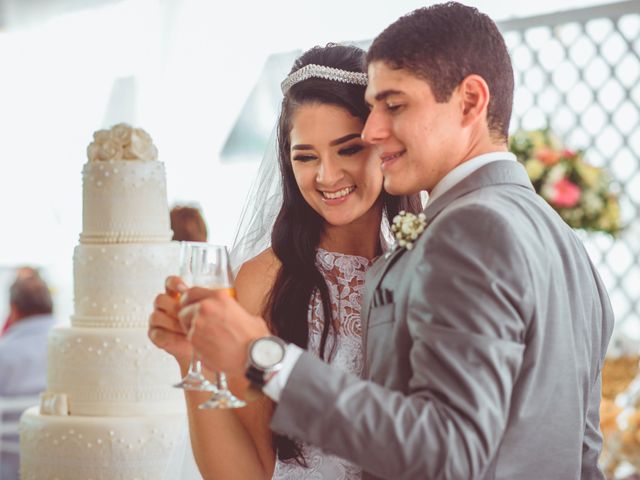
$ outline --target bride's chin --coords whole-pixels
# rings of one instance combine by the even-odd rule
[[[322,216],[325,223],[332,227],[341,227],[350,224],[352,220],[346,215],[330,215],[326,216]]]

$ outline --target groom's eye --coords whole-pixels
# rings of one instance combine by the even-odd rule
[[[386,109],[391,112],[394,112],[399,110],[402,106],[401,104],[386,104]]]

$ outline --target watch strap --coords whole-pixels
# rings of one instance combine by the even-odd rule
[[[275,371],[265,372],[250,364],[245,373],[245,377],[249,380],[249,386],[245,395],[248,400],[252,401],[264,395],[262,389],[265,385],[276,373]]]
[[[245,372],[245,375],[252,385],[254,385],[260,389],[264,386],[266,382],[265,376],[265,371],[259,369],[253,365],[249,365]]]

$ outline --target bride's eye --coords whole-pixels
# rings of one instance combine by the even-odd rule
[[[354,155],[358,153],[363,150],[366,146],[359,144],[357,144],[340,149],[338,152],[339,155],[348,156]]]
[[[313,155],[304,155],[298,154],[300,155],[295,155],[292,160],[304,162],[308,161],[315,160],[317,157]]]

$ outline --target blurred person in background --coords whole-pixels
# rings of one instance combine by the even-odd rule
[[[173,236],[172,240],[177,241],[186,241],[207,242],[207,228],[201,212],[198,208],[194,207],[177,205],[173,207],[170,212],[170,222],[173,232]]]
[[[10,312],[0,340],[0,402],[5,398],[35,396],[46,389],[47,337],[49,331],[55,323],[53,315],[53,304],[48,286],[35,269],[26,267],[18,269],[15,279],[10,288],[9,296]],[[2,451],[0,459],[0,480],[18,480],[19,455],[17,450]],[[14,409],[2,413],[1,423],[17,422],[21,412]],[[4,434],[1,441],[7,445],[17,445],[18,441],[17,431]]]
[[[18,280],[33,276],[37,276],[39,275],[37,270],[31,267],[25,267],[27,266],[16,269],[15,274],[14,283]],[[12,313],[11,309],[0,331],[0,336],[7,332],[9,328],[15,321],[15,317]]]

